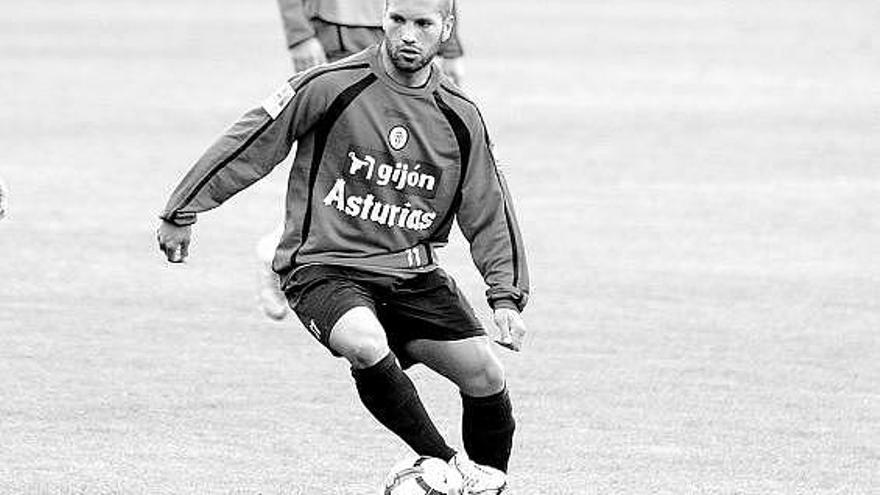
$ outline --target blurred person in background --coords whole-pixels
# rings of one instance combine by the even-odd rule
[[[295,72],[300,72],[325,63],[339,60],[352,55],[380,42],[383,38],[382,21],[385,0],[278,0],[285,37]],[[290,312],[285,295],[281,292],[279,278],[272,268],[272,260],[284,227],[280,222],[274,230],[261,237],[256,246],[258,260],[259,284],[258,300],[261,310],[272,319],[284,319]],[[457,85],[462,85],[463,70],[463,52],[455,29],[450,39],[442,44],[437,62],[447,76]]]

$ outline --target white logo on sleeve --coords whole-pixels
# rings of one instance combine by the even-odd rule
[[[393,150],[398,151],[405,147],[409,138],[409,132],[403,125],[396,125],[390,129],[388,136],[388,141],[390,146]]]
[[[293,99],[295,92],[294,88],[287,81],[262,102],[262,107],[274,121],[282,111],[289,103]]]

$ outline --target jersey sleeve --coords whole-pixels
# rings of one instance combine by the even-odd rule
[[[476,266],[482,275],[488,287],[486,294],[490,306],[496,308],[505,306],[522,310],[528,301],[529,289],[529,277],[522,237],[504,175],[498,167],[492,154],[485,130],[481,121],[475,126],[466,174],[462,183],[461,202],[457,215],[458,225],[470,244],[471,254]]]
[[[196,222],[196,214],[215,208],[234,195],[266,175],[287,156],[297,138],[309,130],[320,119],[327,99],[317,91],[314,84],[296,87],[302,75],[298,76],[286,82],[259,106],[247,112],[209,147],[177,185],[160,216],[164,220],[180,225],[188,225]]]

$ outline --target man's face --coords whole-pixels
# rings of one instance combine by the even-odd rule
[[[405,72],[416,72],[429,64],[439,50],[440,43],[449,37],[452,22],[451,18],[444,19],[440,6],[445,0],[387,0],[383,23],[386,40],[385,44],[387,53],[396,68]]]

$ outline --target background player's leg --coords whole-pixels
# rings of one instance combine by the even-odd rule
[[[468,339],[453,341],[414,340],[405,346],[411,356],[450,380],[458,386],[461,392],[463,409],[462,420],[462,435],[466,453],[474,461],[506,472],[511,452],[515,424],[510,400],[506,387],[503,367],[491,349],[488,337],[474,337]]]
[[[258,281],[259,287],[258,298],[259,306],[266,316],[278,320],[284,319],[290,313],[286,298],[280,288],[279,276],[271,269],[276,250],[285,225],[281,221],[273,231],[262,236],[255,247],[258,260]]]
[[[355,307],[344,314],[333,327],[328,340],[330,347],[349,361],[352,367],[352,372],[360,398],[365,406],[378,421],[398,436],[418,454],[449,460],[456,453],[447,444],[433,423],[423,405],[412,382],[399,366],[394,355],[389,349],[384,330],[373,312],[365,307]]]

